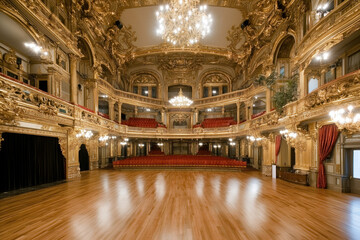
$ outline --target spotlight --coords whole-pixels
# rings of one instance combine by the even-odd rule
[[[121,30],[123,28],[123,24],[119,21],[121,20],[116,20],[118,21],[115,21],[114,25],[115,25]]]

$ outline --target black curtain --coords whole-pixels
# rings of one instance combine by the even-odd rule
[[[89,156],[85,145],[83,143],[80,148],[79,155],[79,161],[80,167],[80,171],[84,171],[89,170]]]
[[[9,133],[3,133],[2,136],[4,140],[1,145],[0,156],[0,192],[4,192],[17,189],[29,187],[42,184],[49,183],[65,179],[65,159],[63,155],[57,138],[19,134]]]

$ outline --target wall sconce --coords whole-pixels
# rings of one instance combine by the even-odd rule
[[[299,134],[295,132],[291,132],[286,129],[285,130],[281,130],[280,133],[285,139],[295,139],[298,135]]]
[[[320,54],[315,57],[315,59],[319,61],[326,60],[329,58],[330,54],[331,53],[325,52],[321,54]]]
[[[259,141],[260,141],[264,138],[259,137],[255,138],[257,137],[251,136],[247,136],[246,138],[252,142]]]
[[[100,142],[107,142],[105,141],[109,140],[109,136],[107,135],[103,136],[100,136],[99,139]]]
[[[163,146],[163,143],[158,143],[156,144],[160,147]]]
[[[321,4],[317,7],[316,12],[321,18],[325,16],[329,13],[328,6],[329,8],[329,3],[324,3],[326,4]]]
[[[200,141],[199,146],[203,146],[203,143],[201,142]]]
[[[360,114],[358,113],[354,114],[353,111],[354,107],[350,104],[347,108],[348,112],[346,114],[346,110],[344,109],[343,108],[335,111],[334,110],[329,113],[330,116],[332,121],[336,124],[339,129],[341,130],[345,129],[351,133],[360,131]]]
[[[141,149],[142,148],[145,146],[143,143],[139,143],[138,145]]]
[[[89,139],[93,136],[93,132],[92,131],[88,131],[83,129],[78,133],[76,134],[76,138],[80,138],[83,137],[87,139]]]
[[[230,142],[230,146],[235,146],[237,144],[234,142]]]
[[[121,142],[119,143],[123,146],[127,145],[127,142]]]

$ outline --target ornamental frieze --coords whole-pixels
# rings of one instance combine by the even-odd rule
[[[360,94],[359,83],[360,85],[360,73],[356,73],[358,74],[344,78],[343,78],[331,84],[327,84],[319,89],[314,91],[308,95],[305,99],[305,108],[309,109],[323,105],[327,103],[331,103],[331,102],[347,98],[354,96],[359,96]]]

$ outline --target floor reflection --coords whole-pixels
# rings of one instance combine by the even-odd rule
[[[360,198],[355,195],[340,194],[327,190],[320,190],[309,187],[297,185],[263,176],[259,172],[251,171],[244,172],[193,170],[141,170],[119,171],[104,170],[84,173],[80,181],[72,181],[40,190],[0,200],[0,239],[162,239],[316,239],[357,239],[360,234]]]

